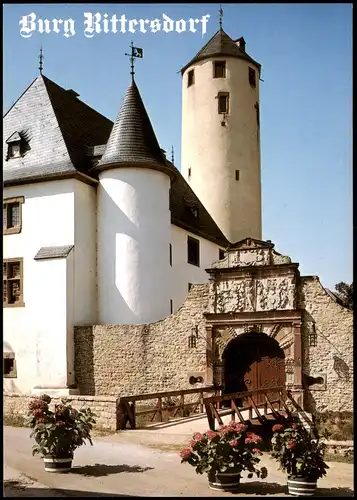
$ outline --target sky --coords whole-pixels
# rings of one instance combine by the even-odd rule
[[[234,40],[244,35],[247,53],[262,65],[260,88],[263,237],[275,243],[275,249],[300,264],[301,275],[318,275],[323,285],[333,290],[336,283],[343,281],[350,283],[353,279],[352,268],[352,4],[251,4],[223,4],[223,28]],[[130,65],[125,53],[130,51],[130,42],[143,49],[144,57],[136,62],[136,81],[160,144],[169,156],[173,145],[175,153],[175,165],[180,169],[181,125],[181,69],[219,29],[219,4],[6,4],[4,8],[4,113],[16,101],[38,74],[38,55],[42,44],[44,59],[43,74],[64,88],[75,90],[84,102],[114,121],[130,80]],[[176,21],[209,15],[206,34],[201,23],[196,25],[196,32],[139,32],[96,33],[91,39],[84,34],[84,13],[123,16],[129,19],[163,19],[163,14]],[[50,19],[51,33],[29,32],[28,39],[20,35],[20,18],[35,13],[37,19]],[[54,32],[52,19],[75,20],[74,36],[66,37],[62,26],[59,33]]]

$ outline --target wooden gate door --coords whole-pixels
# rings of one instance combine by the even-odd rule
[[[244,375],[244,380],[247,390],[266,389],[285,385],[285,365],[284,358],[277,355],[279,353],[270,353],[266,356],[266,349],[264,345],[255,344],[256,353],[254,361],[250,365],[248,370]],[[263,394],[258,394],[253,397],[254,402],[257,404],[265,403],[265,398]],[[268,393],[268,397],[274,395]]]

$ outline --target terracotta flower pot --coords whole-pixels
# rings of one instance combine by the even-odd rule
[[[70,471],[72,466],[73,456],[62,457],[58,457],[51,455],[47,455],[49,456],[44,457],[44,461],[45,469],[46,472],[61,473],[68,472]]]
[[[287,485],[288,483],[288,491],[290,495],[297,496],[314,496],[317,486],[317,480],[313,481],[306,478],[300,477],[295,477],[293,478],[288,478]]]
[[[228,471],[226,472],[208,473],[209,488],[214,490],[225,491],[231,492],[239,489],[240,477],[241,479],[240,473],[236,471]]]

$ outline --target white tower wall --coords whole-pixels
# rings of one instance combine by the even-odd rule
[[[196,62],[185,70],[182,79],[182,153],[181,170],[183,175],[230,242],[235,242],[249,236],[258,239],[262,239],[260,156],[260,140],[256,106],[259,101],[259,74],[256,66],[244,59],[225,56],[219,56]],[[229,112],[226,116],[218,113],[218,101],[217,96],[219,92],[229,92]],[[213,78],[213,61],[226,60],[226,78]],[[248,67],[254,68],[256,75],[256,88],[250,85],[248,75]],[[194,68],[194,84],[188,87],[188,72]],[[239,171],[239,180],[236,180],[236,170]],[[226,121],[223,127],[221,121]]]
[[[171,236],[169,201],[170,178],[162,172],[150,169],[129,167],[106,170],[99,173],[98,197],[98,289],[99,323],[104,324],[140,324],[152,322],[162,319],[170,314],[170,277],[169,247]]]

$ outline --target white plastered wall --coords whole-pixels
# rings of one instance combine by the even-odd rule
[[[171,297],[173,301],[173,312],[175,312],[183,303],[187,296],[189,283],[196,284],[204,283],[208,282],[209,276],[205,269],[212,267],[212,263],[219,259],[219,249],[223,247],[174,225],[171,226],[172,262],[171,274],[172,276],[172,288]],[[187,263],[187,237],[190,236],[200,241],[200,267]]]
[[[43,261],[35,261],[34,256],[41,247],[68,245],[74,244],[74,186],[72,179],[4,188],[4,199],[19,196],[25,196],[25,202],[22,206],[22,231],[18,234],[4,235],[3,244],[3,259],[23,257],[24,293],[24,307],[5,307],[3,312],[4,330],[4,351],[14,352],[17,366],[17,378],[4,378],[4,389],[13,392],[27,392],[32,390],[34,386],[43,384],[65,387],[67,383],[66,339],[67,335],[66,272],[66,259]]]
[[[159,320],[170,314],[170,283],[169,244],[171,239],[169,201],[170,180],[167,175],[159,171],[142,168],[119,168],[104,171],[99,174],[98,199],[98,289],[99,323],[104,324],[141,324]]]

